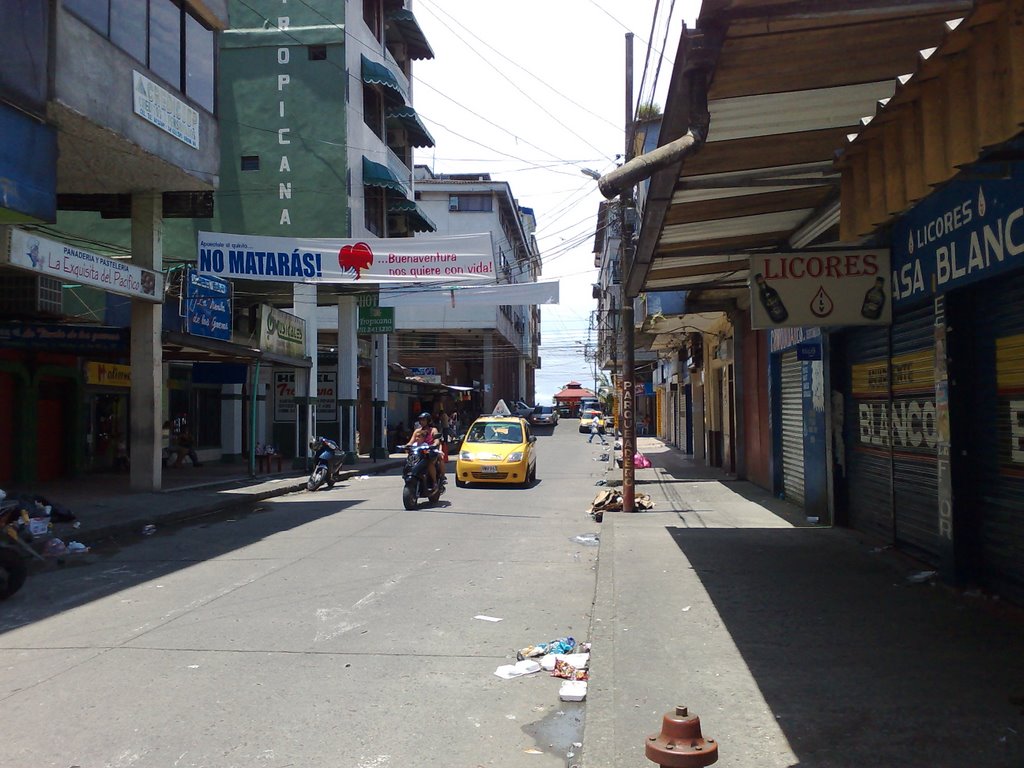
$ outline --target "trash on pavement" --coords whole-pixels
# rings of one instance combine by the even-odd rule
[[[151,535],[156,532],[156,526],[152,524],[148,524],[143,527],[141,533],[146,536]]]
[[[599,535],[596,533],[587,533],[574,536],[569,539],[575,543],[587,546],[598,546],[600,542]]]
[[[937,575],[937,571],[931,570],[926,570],[911,575],[906,578],[907,582],[913,584],[926,582],[932,579]]]
[[[652,464],[648,458],[643,454],[639,452],[634,452],[634,468],[638,469],[651,468]]]
[[[71,541],[67,543],[67,552],[70,554],[83,554],[89,552],[89,547],[77,541]]]
[[[527,659],[516,662],[516,664],[502,665],[495,670],[494,674],[503,679],[510,679],[521,676],[535,673],[541,671],[540,663]]]
[[[607,480],[602,479],[595,482],[595,486],[602,486],[607,484]]]
[[[65,543],[60,538],[54,537],[47,540],[43,546],[42,556],[47,557],[58,557],[67,553],[68,549]]]
[[[540,659],[541,668],[549,672],[554,671],[558,662],[563,661],[568,663],[577,669],[586,669],[589,665],[589,653],[574,653],[570,654],[548,654]]]
[[[557,658],[552,672],[552,676],[571,680],[588,680],[588,673],[586,669],[579,669],[568,662],[563,658]]]
[[[477,615],[472,618],[479,620],[490,622],[499,622],[503,620],[502,618],[494,617],[486,615]]]
[[[559,696],[562,701],[582,701],[585,699],[587,690],[587,682],[583,680],[567,680],[560,686]]]
[[[591,503],[590,513],[594,515],[597,511],[621,511],[623,507],[622,493],[616,490],[607,489],[597,493]],[[654,508],[654,502],[648,494],[642,493],[635,493],[634,503],[636,510],[649,510]]]
[[[571,653],[576,649],[577,645],[575,639],[571,637],[566,637],[549,641],[528,646],[519,650],[516,656],[519,660],[544,656],[548,654],[564,654]]]

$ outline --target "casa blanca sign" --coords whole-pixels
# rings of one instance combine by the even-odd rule
[[[893,226],[892,233],[893,255],[893,299],[897,306],[907,305],[1024,265],[1024,163],[1011,165],[1010,177],[980,182],[953,182],[923,201]]]
[[[889,285],[889,252],[885,250],[845,250],[841,251],[807,251],[779,254],[760,254],[751,256],[751,320],[753,329],[770,329],[790,327],[817,327],[871,325],[888,325],[891,321],[891,305]]]

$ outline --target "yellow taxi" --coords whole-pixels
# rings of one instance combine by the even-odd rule
[[[532,433],[526,419],[516,416],[491,415],[478,418],[469,428],[459,451],[455,472],[457,486],[463,487],[470,483],[495,483],[528,485],[536,479],[535,437]]]
[[[594,416],[598,417],[598,423],[599,429],[603,432],[608,427],[609,429],[612,425],[610,417],[605,417],[601,411],[593,409],[585,409],[580,413],[579,430],[580,433],[589,433]]]

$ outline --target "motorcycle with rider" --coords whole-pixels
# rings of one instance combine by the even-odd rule
[[[446,459],[446,448],[439,431],[432,423],[432,418],[429,412],[422,412],[418,418],[418,424],[407,443],[403,446],[409,454],[403,472],[403,503],[406,509],[416,509],[420,497],[424,497],[435,504],[446,489],[445,465]]]

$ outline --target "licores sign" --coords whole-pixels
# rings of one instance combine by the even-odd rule
[[[751,326],[756,329],[815,326],[820,327],[868,325],[886,325],[891,322],[890,259],[888,250],[850,250],[852,251],[804,252],[751,256]]]

